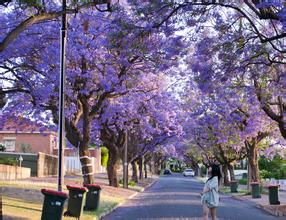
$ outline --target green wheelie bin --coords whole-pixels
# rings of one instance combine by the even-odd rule
[[[41,220],[61,220],[62,218],[63,211],[65,202],[68,197],[69,196],[65,193],[57,191],[45,189],[42,189],[41,191],[44,196],[44,201],[43,205],[42,212]]]
[[[281,186],[277,185],[270,185],[269,187],[268,185],[269,195],[269,201],[270,205],[280,205],[279,196],[279,187]]]
[[[237,193],[238,191],[237,190],[238,186],[237,181],[230,181],[230,185],[231,193]]]
[[[251,188],[252,198],[261,198],[260,191],[260,186],[259,182],[251,182]]]
[[[86,201],[85,205],[84,210],[97,210],[98,206],[99,206],[100,198],[101,187],[99,185],[95,184],[86,184],[84,185],[87,189],[88,187],[88,191],[86,195]]]
[[[66,186],[69,191],[68,207],[66,212],[64,214],[65,216],[69,216],[74,217],[79,219],[82,213],[85,193],[87,190],[85,187],[68,185]]]

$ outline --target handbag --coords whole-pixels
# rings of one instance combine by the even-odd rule
[[[206,203],[209,209],[210,208],[216,208],[218,205],[218,196],[215,196],[216,193],[217,195],[216,189],[213,189],[208,192],[204,194],[203,193],[202,200],[202,201]]]

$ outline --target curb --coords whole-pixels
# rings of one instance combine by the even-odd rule
[[[246,201],[248,200],[241,197],[242,196],[237,196],[234,195],[230,197],[232,198],[239,201]]]
[[[271,205],[268,204],[258,203],[255,202],[241,197],[242,196],[232,196],[230,197],[236,200],[244,202],[246,201],[255,203],[254,206],[259,209],[260,209],[273,216],[281,217],[286,215],[286,213],[284,213],[279,210],[271,209]],[[273,207],[277,208],[280,206],[276,205],[272,205]],[[286,207],[286,205],[285,204],[281,204],[282,206]]]
[[[119,203],[113,207],[109,210],[102,213],[98,216],[93,219],[95,220],[99,220],[115,210],[117,208],[123,204],[123,202],[121,202]]]
[[[106,216],[107,215],[111,213],[116,209],[124,204],[126,201],[127,200],[131,199],[138,195],[138,194],[143,192],[148,188],[150,187],[158,181],[158,179],[156,179],[151,183],[146,186],[146,187],[141,189],[140,192],[136,192],[130,196],[124,201],[119,203],[109,210],[104,212],[97,217],[94,218],[94,220],[99,220]]]
[[[145,187],[140,190],[140,192],[143,192],[147,189],[153,185],[157,182],[159,178],[155,178],[157,179],[153,179],[155,180],[149,184]]]
[[[266,212],[272,215],[273,216],[281,217],[286,216],[285,208],[286,206],[285,204],[279,205],[271,205],[257,204],[256,207],[261,209]],[[279,211],[279,207],[281,208]]]

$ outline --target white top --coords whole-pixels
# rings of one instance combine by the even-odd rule
[[[214,177],[205,183],[204,190],[205,191],[210,191],[206,193],[202,196],[202,201],[203,203],[207,203],[209,207],[217,207],[219,203],[219,195],[218,191],[219,191],[218,181],[218,177],[216,176]],[[210,196],[211,193],[214,196]]]
[[[218,192],[219,191],[218,182],[218,177],[216,176],[214,177],[205,183],[204,190],[205,191],[214,189]]]

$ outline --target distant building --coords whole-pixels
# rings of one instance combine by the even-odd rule
[[[17,131],[17,133],[14,131],[7,131],[4,130],[0,131],[0,143],[5,146],[5,151],[10,152],[16,152],[35,153],[42,152],[48,154],[52,154],[56,148],[56,134],[53,132],[47,132],[43,133],[37,132],[30,133],[32,132],[27,132]]]
[[[26,118],[12,118],[7,120],[4,126],[0,130],[0,144],[4,146],[6,152],[17,153],[32,153],[36,154],[41,153],[58,156],[57,133],[48,129],[48,128],[43,125],[38,123],[34,123]],[[81,167],[79,159],[79,154],[78,149],[71,146],[67,140],[67,147],[64,152],[65,157],[65,165],[67,170],[81,170]],[[90,156],[93,161],[94,173],[102,172],[101,163],[101,153],[100,148],[90,148]]]
[[[34,123],[27,119],[23,118],[16,118],[18,119],[13,118],[6,120],[5,124],[0,131],[0,144],[5,146],[5,152],[16,152],[35,153],[42,152],[48,154],[52,154],[57,147],[57,134],[53,131],[46,129],[42,124]]]

